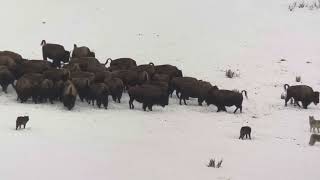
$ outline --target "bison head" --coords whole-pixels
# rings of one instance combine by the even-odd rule
[[[317,91],[314,92],[314,97],[313,101],[316,106],[319,102],[319,92]]]

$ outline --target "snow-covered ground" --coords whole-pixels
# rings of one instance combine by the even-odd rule
[[[284,83],[295,84],[295,76],[301,76],[303,83],[320,91],[320,80],[318,72],[320,65],[320,33],[319,19],[320,11],[304,9],[300,9],[290,12],[287,7],[294,1],[286,0],[236,0],[222,1],[204,0],[198,1],[166,0],[157,1],[149,0],[126,1],[122,0],[93,0],[89,1],[65,0],[12,0],[2,2],[0,14],[2,21],[0,49],[16,51],[28,59],[42,59],[40,40],[62,44],[71,51],[74,43],[87,46],[94,50],[98,58],[103,62],[108,58],[131,57],[137,60],[138,64],[153,62],[157,64],[173,64],[182,69],[185,76],[192,76],[209,81],[220,88],[247,90],[249,99],[244,101],[242,114],[233,114],[234,107],[228,109],[228,113],[217,113],[214,106],[197,106],[196,100],[192,100],[188,106],[180,106],[176,97],[170,98],[170,105],[164,108],[155,107],[153,112],[143,112],[140,104],[136,103],[136,110],[129,110],[127,94],[125,94],[121,104],[111,103],[108,110],[94,108],[84,103],[78,102],[72,111],[65,110],[61,104],[21,104],[16,101],[16,95],[12,87],[7,94],[0,92],[0,142],[0,179],[8,180],[25,179],[35,180],[39,179],[116,180],[135,179],[140,180],[149,179],[158,180],[231,179],[241,180],[298,179],[318,180],[318,176],[320,143],[313,146],[308,145],[310,134],[308,116],[313,115],[320,120],[319,106],[311,105],[306,111],[292,106],[284,107],[284,101],[280,99]],[[15,121],[18,115],[30,115],[26,130],[14,131]],[[239,140],[239,131],[244,124],[253,127],[252,140]],[[240,71],[240,78],[226,79],[224,71],[229,68]],[[222,168],[217,169],[206,166],[211,158],[223,159]],[[288,61],[280,62],[282,58]]]

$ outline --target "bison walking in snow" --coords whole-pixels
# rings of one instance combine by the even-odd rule
[[[292,98],[294,99],[294,103],[300,107],[299,101],[301,101],[304,109],[307,109],[307,106],[311,104],[313,102],[316,106],[319,102],[319,92],[317,91],[312,91],[314,90],[310,87],[306,85],[301,85],[289,86],[287,83],[286,85],[285,83],[284,88],[286,91],[285,106],[287,106],[287,102]]]
[[[217,112],[222,111],[220,110],[226,111],[225,105],[229,107],[232,106],[237,106],[234,112],[235,114],[237,110],[240,109],[240,114],[242,111],[243,94],[244,92],[247,99],[247,92],[244,90],[240,92],[227,90],[220,90],[216,87],[214,87],[210,89],[207,96],[205,100],[207,104],[208,105],[212,104],[216,106],[217,106],[218,109]]]

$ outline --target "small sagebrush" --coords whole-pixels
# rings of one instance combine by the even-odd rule
[[[300,0],[296,1],[289,5],[289,8],[288,6],[289,11],[292,11],[297,8],[308,8],[310,10],[320,9],[320,0],[315,0],[310,2],[306,2],[303,0]]]
[[[222,165],[223,160],[218,161],[217,165],[216,163],[215,165],[215,159],[210,159],[209,164],[208,163],[207,167],[220,168]]]
[[[226,70],[226,75],[225,73],[226,77],[231,78],[233,78],[237,76],[237,74],[233,71],[231,69],[227,69],[229,70]]]

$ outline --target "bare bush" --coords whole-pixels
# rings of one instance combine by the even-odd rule
[[[240,73],[238,69],[237,71],[239,72],[234,71],[230,69],[226,70],[225,73],[226,77],[230,78],[239,77],[240,75]]]
[[[320,9],[320,0],[314,0],[310,2],[306,2],[303,0],[298,0],[294,2],[288,6],[289,11],[292,11],[296,9],[297,8],[308,8],[309,10],[313,10]]]
[[[208,163],[207,167],[220,168],[222,165],[223,160],[218,161],[217,165],[216,163],[215,165],[215,159],[210,159],[209,164]]]

